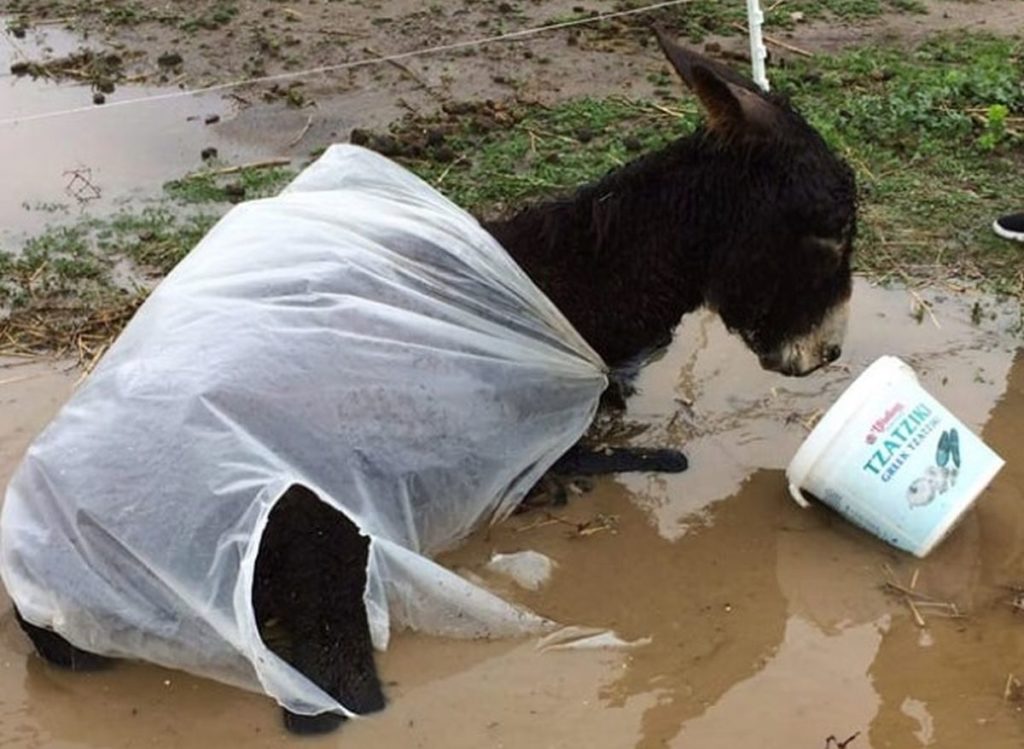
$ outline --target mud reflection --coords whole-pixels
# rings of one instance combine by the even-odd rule
[[[642,442],[683,445],[691,457],[692,469],[681,476],[599,481],[591,494],[574,499],[551,520],[542,512],[527,513],[476,536],[444,561],[559,622],[611,629],[628,641],[650,638],[648,645],[625,651],[540,652],[533,642],[457,642],[399,633],[379,662],[391,703],[385,713],[303,746],[552,747],[822,747],[830,734],[841,740],[860,732],[850,749],[950,746],[1020,747],[1024,735],[1018,704],[1003,699],[1008,671],[1023,672],[1024,624],[1008,605],[1007,585],[1024,583],[1024,356],[1020,356],[1019,308],[968,295],[931,299],[937,323],[915,319],[907,292],[873,288],[860,281],[844,362],[849,364],[798,382],[761,372],[751,356],[707,318],[696,317],[684,326],[669,354],[644,374],[629,413]],[[806,432],[800,422],[830,403],[857,372],[882,353],[895,353],[913,363],[929,388],[1006,459],[1006,467],[955,533],[924,562],[899,553],[823,508],[801,509],[787,495],[782,468]],[[132,663],[89,676],[56,672],[35,659],[0,592],[0,743],[27,747],[218,746],[292,746],[269,699],[170,671]],[[0,381],[26,377],[0,387],[0,482],[5,480],[27,444],[66,398],[76,375],[48,365],[0,362]],[[542,551],[559,563],[547,588],[533,594],[500,582],[484,568],[492,552]],[[968,619],[950,620],[927,614],[921,628],[902,599],[882,591],[886,566],[897,579],[969,611]]]
[[[162,185],[202,166],[201,150],[214,146],[223,160],[238,163],[268,155],[283,156],[292,135],[306,119],[300,112],[244,111],[238,101],[214,94],[189,96],[124,107],[109,106],[123,100],[157,96],[178,91],[177,87],[131,84],[119,85],[103,105],[93,105],[91,87],[79,83],[9,75],[11,64],[22,60],[46,61],[95,45],[55,26],[30,30],[25,39],[15,39],[0,16],[0,95],[0,120],[85,107],[86,111],[70,116],[0,125],[0,160],[4,189],[0,190],[0,241],[16,247],[21,235],[44,230],[56,221],[73,221],[81,217],[110,213],[131,196],[140,197],[138,185]]]
[[[806,378],[789,378],[760,370],[755,357],[708,312],[685,319],[668,354],[643,371],[637,383],[641,393],[629,403],[628,417],[647,426],[644,442],[684,446],[695,469],[676,476],[623,477],[623,484],[643,501],[667,539],[681,537],[710,502],[732,495],[748,475],[757,468],[784,468],[807,433],[807,428],[866,366],[884,353],[901,357],[916,369],[925,387],[972,428],[980,429],[1003,390],[1015,347],[1020,344],[1021,308],[1015,303],[1000,303],[983,295],[955,294],[940,291],[907,293],[903,290],[880,288],[858,279],[852,299],[850,328],[840,362]],[[929,304],[930,312],[917,311],[918,298]]]
[[[971,616],[963,621],[928,620],[933,645],[921,647],[918,627],[907,617],[899,618],[882,644],[871,673],[885,699],[871,732],[874,741],[899,740],[901,745],[916,746],[908,738],[922,730],[917,719],[903,708],[906,696],[928,705],[936,745],[1003,747],[1018,746],[1024,732],[1019,705],[1003,698],[1008,674],[1021,672],[1020,656],[1024,651],[1024,623],[1009,606],[1008,586],[1024,582],[1024,354],[1011,371],[1006,391],[983,433],[986,442],[1006,457],[1007,465],[960,529],[921,565],[903,558],[898,568],[905,575],[920,567],[919,586],[940,598],[968,607]]]

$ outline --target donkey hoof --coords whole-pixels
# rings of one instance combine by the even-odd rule
[[[29,623],[23,619],[19,611],[15,609],[14,614],[19,625],[32,642],[39,656],[48,663],[59,668],[80,672],[89,672],[103,670],[113,665],[113,659],[91,653],[77,648],[57,633]]]
[[[76,672],[94,672],[106,670],[113,666],[113,660],[105,657],[83,651],[68,645],[68,650],[56,655],[50,650],[42,657],[48,662],[55,666]]]
[[[653,466],[652,470],[659,472],[672,473],[678,473],[687,470],[688,466],[688,460],[683,453],[672,449],[656,449],[649,452],[649,458]]]
[[[336,731],[346,719],[345,716],[334,713],[323,713],[316,715],[307,715],[297,714],[284,709],[283,713],[284,725],[289,732],[298,735],[321,735]]]

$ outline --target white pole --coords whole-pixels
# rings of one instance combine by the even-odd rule
[[[759,4],[759,0],[747,0],[748,12],[748,22],[750,41],[750,52],[752,63],[753,80],[766,92],[771,89],[765,71],[765,62],[767,51],[762,39],[762,26],[764,17]]]

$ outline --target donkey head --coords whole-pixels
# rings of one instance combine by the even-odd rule
[[[682,48],[658,31],[661,47],[684,82],[699,97],[708,119],[701,143],[702,171],[697,219],[707,258],[704,300],[759,358],[763,367],[789,375],[804,375],[836,359],[841,353],[851,286],[850,262],[856,225],[856,194],[853,171],[831,151],[819,134],[782,98],[762,92],[755,84],[723,65]]]

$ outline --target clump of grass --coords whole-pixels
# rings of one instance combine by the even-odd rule
[[[220,0],[196,15],[187,18],[180,23],[180,29],[187,32],[194,32],[198,30],[216,30],[229,23],[238,15],[238,8],[235,3],[224,0]]]
[[[791,92],[798,103],[828,138],[838,144],[849,143],[902,159],[937,156],[964,145],[974,153],[980,146],[991,151],[997,142],[978,142],[987,113],[991,118],[993,106],[1004,109],[1002,120],[1006,125],[1006,112],[1024,110],[1024,87],[1019,83],[1024,72],[1024,46],[1015,41],[984,36],[965,35],[932,40],[909,52],[882,46],[873,46],[811,61],[797,61],[793,66],[772,72],[777,85]],[[1008,146],[1020,141],[1020,132],[1002,128],[1000,138],[1005,136]]]
[[[117,335],[147,296],[154,281],[169,272],[208,230],[217,217],[208,215],[184,215],[166,208],[148,208],[138,212],[126,212],[110,219],[85,221],[70,227],[54,228],[28,241],[18,254],[0,251],[0,353],[51,353],[76,357],[85,365],[98,356],[113,337]]]
[[[876,18],[887,13],[924,13],[928,10],[922,0],[790,0],[779,6],[777,10],[766,14],[766,24],[770,27],[790,27],[794,24],[791,19],[794,12],[802,13],[805,20],[817,20],[826,19],[853,22]]]
[[[163,186],[167,194],[177,201],[187,204],[216,203],[235,203],[241,200],[265,197],[276,194],[295,176],[294,170],[279,168],[246,168],[227,174],[215,171],[195,173],[167,183]]]
[[[159,276],[166,275],[181,261],[212,227],[218,218],[214,215],[202,214],[185,216],[164,206],[146,208],[137,213],[121,213],[102,225],[94,234],[97,249],[108,257],[128,258],[136,268],[148,275]]]
[[[89,224],[51,230],[29,241],[18,255],[0,254],[0,352],[21,354],[47,352],[76,356],[82,364],[88,364],[127,321],[144,297],[140,290],[120,287],[113,282],[109,261],[96,253],[91,243]]]
[[[105,24],[115,26],[132,26],[152,19],[152,16],[142,4],[134,0],[121,3],[96,3],[100,8],[101,17]]]
[[[945,285],[977,284],[1024,299],[1024,271],[1019,247],[994,237],[989,229],[993,216],[1014,208],[1024,191],[1024,42],[974,35],[934,39],[911,51],[877,46],[801,62],[771,72],[774,88],[791,94],[795,104],[858,171],[863,219],[857,255],[859,269],[877,277],[914,281],[940,277]],[[563,193],[692,130],[700,117],[693,98],[652,102],[612,97],[572,100],[553,106],[450,103],[437,117],[406,117],[385,134],[359,133],[358,141],[395,157],[472,213],[488,216],[535,199]],[[85,329],[113,335],[147,291],[113,277],[111,269],[124,262],[143,274],[164,274],[186,254],[215,220],[216,213],[194,217],[166,207],[127,213],[105,222],[49,232],[30,243],[18,257],[0,254],[0,310],[0,350],[13,344],[31,350],[78,350]],[[167,193],[179,202],[220,210],[232,196],[227,184],[238,183],[246,197],[275,193],[292,173],[273,169],[202,175],[168,184]]]
[[[19,255],[0,255],[0,304],[12,308],[25,305],[33,298],[61,296],[67,293],[77,293],[81,288],[102,287],[106,282],[106,266],[89,249],[86,227],[81,226],[57,228],[29,240]]]

